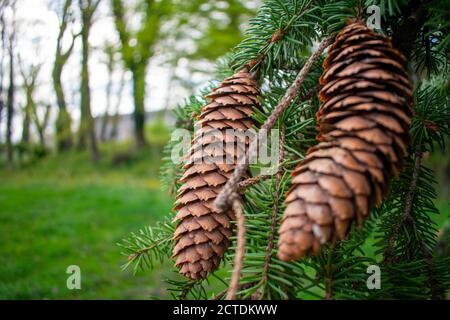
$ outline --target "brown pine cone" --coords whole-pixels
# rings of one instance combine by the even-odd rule
[[[249,137],[239,136],[255,125],[252,119],[253,109],[259,106],[258,96],[259,92],[258,84],[250,75],[247,68],[226,79],[206,97],[211,101],[207,105],[203,106],[197,124],[189,158],[184,168],[184,173],[180,181],[184,183],[179,190],[174,209],[178,211],[175,219],[180,221],[173,236],[176,241],[173,253],[181,273],[192,279],[201,279],[206,277],[208,273],[216,269],[229,246],[232,233],[231,220],[235,219],[233,212],[220,213],[214,210],[213,203],[216,197],[230,177],[240,156],[242,156],[249,143]],[[226,130],[234,130],[234,136]]]
[[[387,193],[391,177],[397,176],[402,167],[409,140],[409,128],[412,115],[412,88],[406,72],[406,62],[404,56],[393,47],[390,40],[372,31],[361,22],[354,22],[343,29],[337,37],[324,62],[325,71],[321,78],[322,89],[320,93],[321,106],[316,116],[319,126],[318,145],[310,149],[305,159],[298,165],[293,174],[293,185],[286,197],[286,208],[279,232],[280,236],[278,256],[282,260],[296,260],[306,255],[318,252],[324,243],[346,238],[353,220],[359,227],[369,214],[371,206],[379,204]]]

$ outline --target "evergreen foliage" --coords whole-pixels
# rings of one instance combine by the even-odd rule
[[[392,185],[389,198],[378,208],[373,211],[361,230],[352,230],[348,239],[332,245],[325,246],[319,255],[296,262],[282,262],[276,256],[277,231],[284,208],[284,196],[291,184],[291,173],[297,163],[303,159],[307,149],[315,143],[315,114],[319,106],[317,97],[318,79],[322,72],[323,57],[315,63],[302,86],[298,96],[278,120],[276,126],[281,136],[283,156],[279,164],[279,173],[248,188],[245,192],[245,208],[247,245],[238,294],[239,299],[364,299],[397,298],[444,299],[450,288],[450,270],[449,243],[444,243],[446,250],[439,249],[435,216],[439,213],[433,202],[436,196],[433,170],[424,166],[423,159],[430,151],[443,150],[450,133],[450,106],[448,94],[448,77],[449,23],[448,10],[440,10],[445,1],[425,1],[418,4],[414,1],[365,1],[266,0],[255,18],[251,19],[245,38],[226,59],[219,63],[221,77],[232,72],[224,67],[226,61],[235,72],[250,61],[254,62],[254,70],[259,73],[262,95],[262,110],[255,115],[256,123],[263,123],[272,112],[319,40],[342,29],[347,18],[366,12],[363,6],[375,4],[380,6],[382,18],[382,32],[392,37],[395,43],[405,43],[399,38],[410,36],[411,30],[401,35],[405,22],[416,10],[425,10],[425,15],[418,24],[412,47],[399,47],[409,58],[411,76],[415,83],[415,114],[411,128],[412,140],[405,169]],[[133,265],[134,269],[150,267],[157,261],[169,257],[173,244],[171,240],[173,227],[169,219],[155,227],[147,227],[120,244],[129,260],[125,267]],[[187,299],[224,298],[223,292],[208,292],[208,280],[220,280],[226,287],[230,279],[226,275],[234,258],[235,250],[233,245],[226,255],[222,268],[204,281],[193,282],[176,275],[167,281],[174,298]],[[175,109],[176,127],[193,130],[193,115],[197,115],[205,101],[203,97],[207,89],[187,100],[185,104]],[[170,162],[171,145],[166,150],[166,162],[162,169],[162,178],[167,189],[174,196],[182,165]],[[368,277],[367,268],[370,264],[380,266],[382,273],[380,290],[368,290],[366,283]],[[257,175],[259,165],[254,165],[251,170]]]

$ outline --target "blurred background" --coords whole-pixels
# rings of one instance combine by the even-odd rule
[[[116,243],[133,231],[154,223],[170,211],[173,200],[160,188],[159,175],[163,147],[169,139],[174,119],[171,110],[189,96],[196,93],[215,77],[215,62],[241,41],[249,19],[255,13],[262,0],[188,0],[0,0],[0,299],[115,299],[145,299],[151,296],[163,298],[168,296],[162,279],[168,267],[160,266],[153,271],[134,275],[129,271],[121,271],[120,266],[126,261]],[[448,154],[428,154],[428,164],[435,169],[439,183],[437,205],[445,217],[450,211],[450,158]],[[69,290],[66,286],[66,268],[70,265],[80,265],[82,277],[82,290]]]

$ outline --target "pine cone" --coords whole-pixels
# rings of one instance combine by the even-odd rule
[[[250,75],[247,68],[226,79],[207,97],[211,102],[202,107],[189,158],[184,168],[184,173],[181,180],[184,184],[180,187],[174,210],[179,210],[175,219],[180,221],[173,236],[176,242],[173,253],[181,273],[192,279],[198,279],[205,278],[208,273],[216,269],[229,246],[232,233],[232,227],[231,222],[234,218],[234,212],[218,213],[213,207],[213,203],[216,197],[230,177],[239,158],[243,155],[249,144],[249,136],[245,137],[240,135],[255,125],[252,120],[253,108],[259,106],[258,96],[259,92],[257,83]],[[234,130],[235,135],[229,134],[228,130]]]
[[[397,176],[402,168],[409,141],[409,130],[412,114],[412,91],[410,82],[406,73],[406,62],[404,56],[393,47],[390,40],[373,32],[360,22],[355,22],[345,27],[337,37],[324,63],[325,70],[320,80],[323,87],[320,93],[321,106],[316,116],[319,126],[318,145],[309,149],[307,155],[294,171],[293,184],[286,197],[286,208],[280,230],[279,250],[278,255],[281,260],[296,260],[306,255],[318,252],[323,244],[338,239],[343,239],[348,235],[350,225],[354,220],[360,226],[369,213],[371,206],[379,204],[387,193],[391,176]]]

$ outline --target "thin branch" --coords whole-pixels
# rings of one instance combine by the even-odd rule
[[[210,299],[212,300],[221,300],[227,293],[229,289],[230,288],[225,288],[225,289],[221,291],[217,294]],[[247,283],[240,285],[239,286],[238,291],[240,290],[244,290],[249,288],[255,285],[255,282],[249,282],[251,283]]]
[[[214,296],[213,296],[211,300],[220,300],[227,294],[228,290],[228,288],[227,288],[223,290]]]
[[[128,255],[127,259],[128,261],[121,267],[123,271],[124,270],[127,269],[131,264],[135,263],[136,259],[138,259],[140,256],[148,254],[151,251],[172,240],[172,236],[168,237],[163,237],[149,245],[142,248],[140,248],[136,250],[134,250],[119,243],[120,244],[118,245],[127,250],[134,251]]]
[[[271,178],[274,175],[259,175],[255,177],[248,178],[242,181],[238,184],[238,189],[240,194],[241,194],[249,187]]]
[[[253,177],[248,178],[238,183],[238,190],[240,194],[243,194],[246,189],[260,182],[264,181],[273,177],[274,176],[272,174],[268,175],[260,175]],[[300,100],[305,101],[309,100],[315,96],[319,91],[322,86],[321,85],[317,85],[300,97]],[[280,164],[279,163],[279,168],[275,175],[277,175],[281,169]],[[283,142],[280,146],[284,145],[284,143]]]
[[[330,246],[330,251],[328,252],[328,256],[327,263],[325,267],[326,274],[324,275],[326,276],[325,281],[325,299],[328,300],[333,300],[333,281],[334,281],[333,277],[334,267],[332,262],[334,253],[335,246],[334,244]]]
[[[239,284],[245,251],[245,241],[246,243],[245,234],[245,220],[244,216],[242,203],[239,196],[235,193],[231,197],[232,204],[232,208],[236,216],[237,226],[237,246],[235,256],[234,267],[228,291],[226,296],[226,300],[236,300],[236,294],[239,288]]]
[[[325,299],[328,300],[333,300],[333,287],[332,289],[333,282],[333,278],[331,273],[327,273],[326,282],[326,292]]]
[[[390,235],[388,239],[388,243],[387,248],[385,252],[385,260],[387,263],[391,263],[395,262],[395,245],[399,236],[402,225],[407,221],[412,220],[411,213],[413,203],[416,192],[417,183],[418,177],[418,171],[419,173],[422,157],[422,153],[417,149],[415,156],[415,160],[411,180],[407,194],[405,200],[404,210],[401,218],[396,225]]]
[[[385,261],[388,263],[395,263],[395,245],[400,234],[401,228],[405,222],[409,222],[414,229],[417,230],[416,222],[412,214],[413,205],[417,192],[417,184],[419,172],[423,157],[423,153],[418,146],[415,152],[415,160],[411,180],[405,200],[404,210],[402,217],[397,224],[388,239],[388,245],[385,254]],[[423,239],[419,237],[420,248],[423,258],[424,258],[428,268],[428,274],[432,298],[438,299],[436,279],[433,270],[433,261],[432,256]]]
[[[258,141],[261,141],[265,133],[273,128],[277,120],[280,116],[290,105],[292,101],[297,95],[300,88],[306,77],[313,65],[319,58],[324,50],[332,43],[334,36],[327,36],[320,44],[316,51],[311,55],[298,74],[295,80],[288,89],[280,102],[261,128],[256,139],[252,141],[248,151],[244,157],[243,161],[237,165],[231,177],[217,197],[214,203],[217,210],[221,212],[225,211],[229,206],[229,199],[231,195],[237,191],[238,185],[242,178],[249,168],[249,164],[254,160],[257,154]]]
[[[416,195],[416,191],[418,176],[423,156],[423,154],[420,150],[416,150],[416,157],[414,166],[414,170],[412,180],[405,202],[405,207],[404,214],[405,218],[409,221],[414,229],[417,230],[416,222],[413,217],[411,213],[414,200]],[[437,294],[436,281],[433,270],[433,265],[432,256],[429,251],[425,243],[421,237],[420,240],[420,249],[423,257],[427,263],[429,280],[431,288],[432,299],[438,299]]]
[[[296,21],[304,15],[310,7],[313,1],[309,1],[306,5],[301,8],[304,10],[301,10],[297,13],[293,15],[284,28],[277,29],[266,42],[265,45],[258,51],[260,52],[257,57],[249,62],[249,66],[251,67],[253,71],[261,66],[261,64],[264,60],[267,54],[270,49],[272,44],[282,40],[288,32],[290,28],[294,26]]]
[[[261,280],[262,287],[266,285],[268,281],[269,269],[273,254],[275,236],[277,225],[277,219],[279,207],[280,197],[280,186],[283,174],[281,167],[284,157],[285,133],[285,126],[282,124],[280,132],[281,137],[280,138],[279,150],[280,156],[278,163],[278,171],[276,175],[275,185],[274,202],[272,208],[271,224],[271,228],[265,255],[263,270]],[[261,297],[261,286],[258,291],[258,297]],[[264,290],[262,294],[266,291]]]
[[[197,284],[198,280],[192,280],[185,286],[178,297],[179,300],[186,300],[188,295],[195,286]]]

